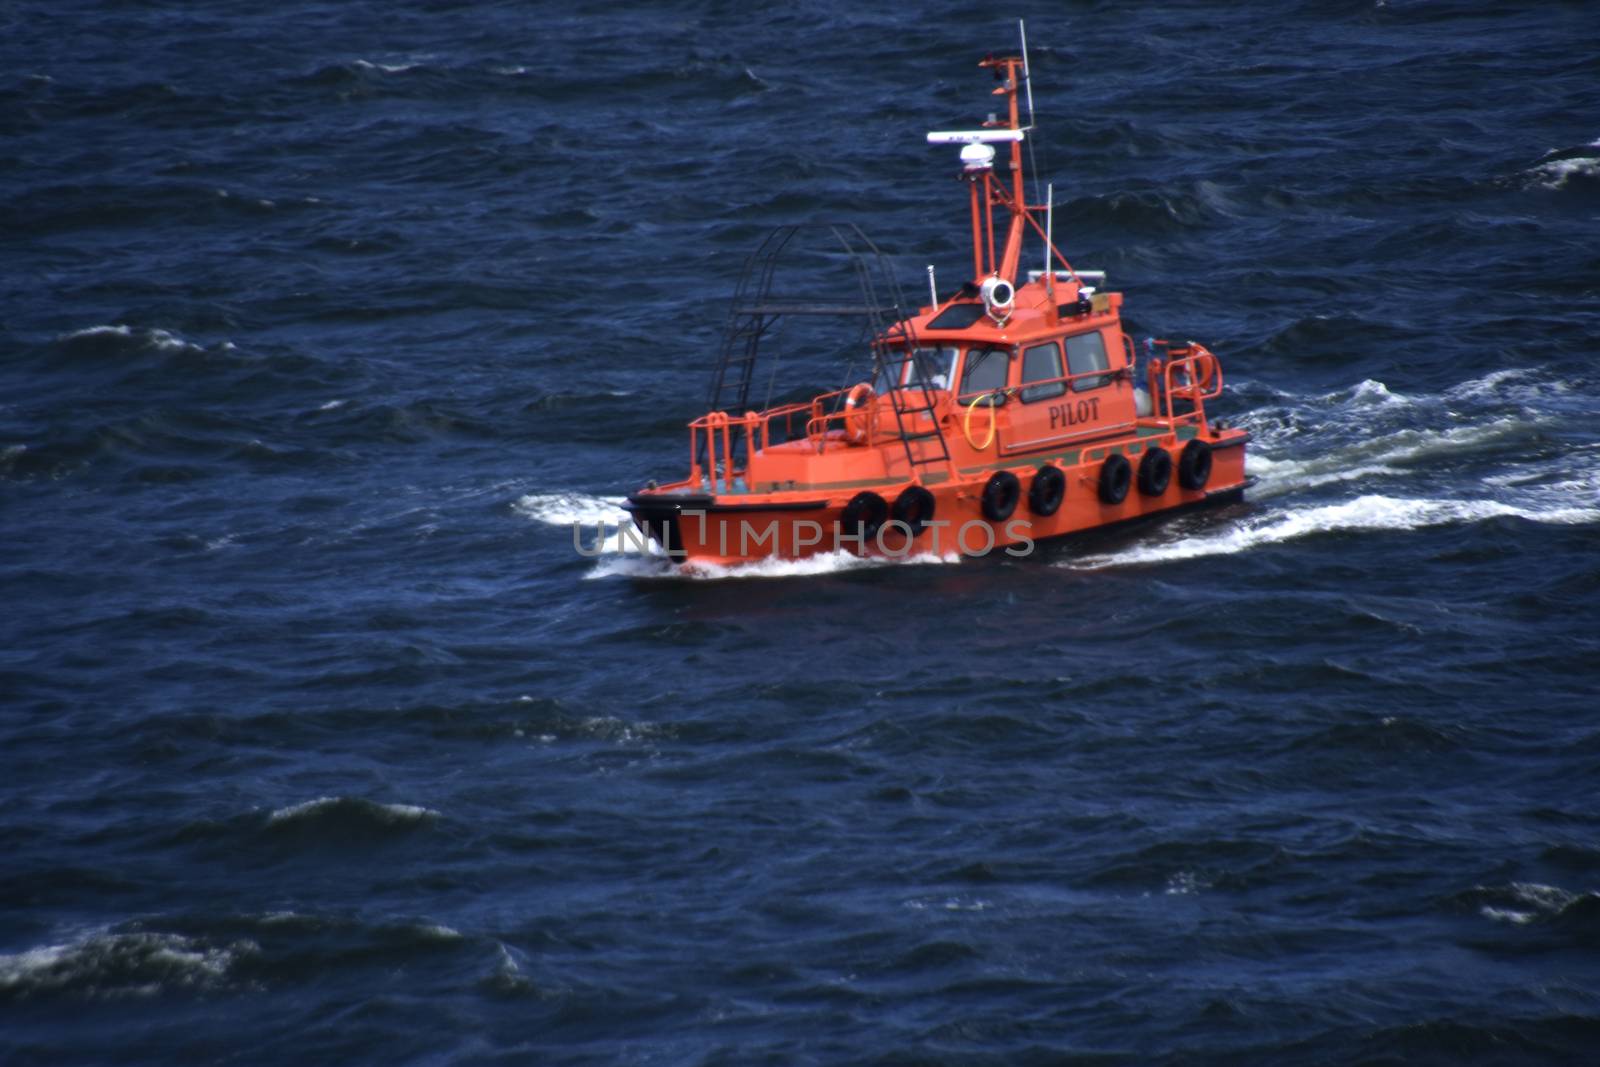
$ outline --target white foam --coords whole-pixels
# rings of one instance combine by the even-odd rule
[[[1445,430],[1405,429],[1385,434],[1377,434],[1333,448],[1320,449],[1308,459],[1279,459],[1260,451],[1247,454],[1247,470],[1262,480],[1255,495],[1262,499],[1292,491],[1363,478],[1404,473],[1398,466],[1436,457],[1460,455],[1464,450],[1524,434],[1532,424],[1526,419],[1514,415],[1456,426]]]
[[[132,335],[132,327],[123,324],[115,325],[98,325],[75,331],[66,335],[61,339],[66,340],[102,336],[118,336],[127,337]]]
[[[745,563],[722,565],[701,561],[679,564],[664,556],[624,555],[601,559],[585,578],[592,579],[619,577],[698,581],[717,581],[735,579],[804,577],[892,566],[948,564],[960,562],[961,556],[955,553],[944,554],[924,553],[901,557],[860,556],[841,550],[796,559],[773,557]]]
[[[625,497],[600,497],[571,492],[526,494],[513,503],[514,510],[530,518],[550,525],[567,526],[578,524],[593,526],[600,523],[632,522],[622,510]]]
[[[368,70],[380,70],[386,73],[398,73],[414,69],[422,65],[421,62],[383,63],[377,63],[361,59],[355,59],[354,65],[360,68]]]
[[[323,411],[335,410],[344,406],[349,402],[345,399],[334,399],[319,405],[318,410]]]
[[[221,983],[238,956],[258,950],[254,942],[242,941],[217,948],[180,935],[148,932],[111,933],[101,930],[67,943],[44,946],[14,954],[0,954],[0,990],[40,991],[82,986],[94,996],[152,996],[166,989],[178,987],[212,987]]]
[[[186,351],[197,352],[204,351],[202,347],[162,329],[153,329],[148,332],[147,344],[161,351]]]
[[[1502,890],[1493,890],[1494,896],[1508,898],[1501,901],[1502,907],[1486,904],[1479,909],[1482,916],[1490,920],[1518,925],[1526,925],[1538,919],[1557,915],[1579,898],[1575,895],[1558,887],[1534,883],[1513,883]]]
[[[1563,188],[1573,176],[1600,177],[1600,158],[1588,157],[1578,157],[1553,161],[1533,168],[1528,172],[1530,183],[1548,190],[1558,190]]]
[[[1448,389],[1445,395],[1460,398],[1495,397],[1508,383],[1527,380],[1533,373],[1529,368],[1507,368],[1492,372],[1478,379],[1471,379]]]
[[[1250,495],[1257,500],[1284,494],[1338,483],[1399,474],[1404,472],[1385,464],[1351,466],[1338,456],[1322,456],[1307,460],[1273,459],[1264,455],[1247,454],[1246,465],[1247,473],[1258,478],[1258,483]]]
[[[418,927],[418,932],[429,939],[447,941],[462,940],[463,936],[460,932],[449,926],[442,924],[424,924]]]
[[[1386,384],[1375,379],[1365,379],[1346,394],[1331,394],[1323,400],[1336,401],[1342,398],[1345,403],[1356,406],[1405,406],[1414,402],[1411,397],[1393,392]]]
[[[349,802],[347,798],[325,796],[275,810],[267,817],[269,825],[307,817],[340,804]],[[402,822],[418,821],[439,816],[439,812],[422,806],[402,804],[379,804],[368,801],[356,801],[382,814],[387,821]]]
[[[1482,916],[1493,921],[1507,922],[1517,925],[1524,925],[1532,921],[1536,917],[1534,913],[1493,907],[1485,905],[1479,910]]]
[[[1318,534],[1416,529],[1502,517],[1515,517],[1540,523],[1581,524],[1600,522],[1600,507],[1562,507],[1543,510],[1524,508],[1491,500],[1411,499],[1367,494],[1342,503],[1270,513],[1223,532],[1166,543],[1133,546],[1113,554],[1083,557],[1058,565],[1078,569],[1096,569],[1113,566],[1170,562],[1209,556],[1228,555]]]
[[[204,348],[169,331],[158,328],[136,330],[127,324],[97,325],[65,334],[60,340],[67,341],[99,337],[139,338],[144,347],[166,352],[203,352]]]
[[[1208,884],[1202,882],[1193,871],[1182,870],[1169,877],[1163,894],[1170,896],[1193,895]]]

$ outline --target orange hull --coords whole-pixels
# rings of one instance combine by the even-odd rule
[[[1161,493],[1150,496],[1134,484],[1120,503],[1108,504],[1099,497],[1098,483],[1105,456],[1118,453],[1135,460],[1151,444],[1170,449],[1177,442],[1170,436],[1101,443],[1079,449],[1017,457],[982,467],[960,480],[923,479],[935,503],[931,519],[908,539],[911,526],[888,519],[877,528],[847,522],[844,510],[858,492],[876,490],[890,502],[911,483],[889,480],[828,494],[798,491],[773,494],[703,494],[685,484],[633,495],[626,506],[638,526],[674,558],[684,562],[729,566],[771,558],[799,558],[840,551],[867,557],[976,556],[999,552],[1021,557],[1030,554],[1035,543],[1134,520],[1237,498],[1248,484],[1244,469],[1246,433],[1237,430],[1221,432],[1212,441],[1213,470],[1204,488],[1186,489],[1174,477]],[[999,520],[984,514],[982,492],[991,476],[1002,469],[1017,476],[1021,490],[1014,511]],[[1040,516],[1030,508],[1029,491],[1040,467],[1048,461],[1065,475],[1065,489],[1056,512]]]

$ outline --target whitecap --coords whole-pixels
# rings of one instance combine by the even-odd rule
[[[83,338],[106,336],[115,336],[128,337],[132,335],[132,327],[123,324],[115,325],[98,325],[75,331],[63,336],[62,340],[71,340]]]
[[[176,934],[148,932],[111,932],[100,930],[67,943],[48,945],[13,954],[0,954],[0,990],[27,994],[77,988],[98,997],[151,996],[176,988],[213,988],[223,983],[229,970],[241,955],[257,951],[258,946],[246,940],[219,947]]]
[[[463,939],[463,935],[455,929],[447,925],[434,923],[436,924],[423,924],[417,927],[417,932],[430,940],[453,941]]]
[[[1537,917],[1534,913],[1510,909],[1506,909],[1485,905],[1479,910],[1482,916],[1493,921],[1508,922],[1515,925],[1524,925],[1533,921]]]
[[[526,494],[513,503],[513,507],[517,512],[537,521],[552,525],[565,526],[580,524],[592,526],[601,523],[631,522],[621,510],[625,497],[601,497],[572,492]]]
[[[1548,190],[1561,190],[1574,177],[1600,178],[1600,158],[1590,157],[1576,157],[1552,161],[1538,166],[1526,172],[1529,177],[1529,184]]]
[[[1358,405],[1405,405],[1413,403],[1412,398],[1393,392],[1384,382],[1374,379],[1366,379],[1361,382],[1348,394],[1347,402]]]
[[[161,351],[172,352],[184,351],[191,352],[203,352],[202,346],[190,342],[168,331],[161,329],[153,329],[148,331],[146,344]]]
[[[417,68],[422,65],[420,61],[416,62],[386,63],[373,62],[363,59],[356,59],[353,65],[366,70],[380,70],[386,73],[399,73]]]
[[[138,329],[126,324],[98,325],[82,329],[64,335],[59,339],[65,342],[95,338],[125,338],[140,340],[142,347],[164,352],[204,352],[204,347],[189,341],[170,331],[160,328]]]
[[[401,822],[412,822],[438,817],[440,813],[432,809],[416,805],[400,804],[382,804],[361,800],[353,801],[343,797],[324,796],[278,809],[270,813],[267,822],[271,825],[309,817],[343,804],[353,804],[368,808],[388,821]]]

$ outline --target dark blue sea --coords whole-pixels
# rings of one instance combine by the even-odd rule
[[[887,6],[811,0],[763,12],[720,0],[667,4],[14,2],[0,4],[0,1053],[4,1064],[1531,1064],[1600,1062],[1600,14],[1594,3],[1404,0]],[[956,150],[925,145],[928,129],[970,127],[992,108],[983,54],[1013,51],[1025,15],[1037,108],[1036,173],[1055,187],[1054,231],[1075,266],[1107,270],[1134,334],[1200,340],[1222,358],[1229,390],[1213,412],[1253,433],[1245,502],[1008,557],[870,564],[842,557],[683,575],[618,543],[596,558],[576,552],[645,480],[681,478],[743,258],[772,226],[823,218],[857,223],[880,244],[909,295],[958,283],[969,260]],[[820,354],[818,389],[840,383]]]

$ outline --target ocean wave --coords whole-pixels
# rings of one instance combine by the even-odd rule
[[[359,822],[389,827],[413,825],[441,817],[439,811],[416,805],[374,802],[367,799],[323,796],[312,800],[280,808],[271,812],[266,821],[268,826],[278,826],[290,824],[308,824],[326,821]]]
[[[1525,435],[1532,426],[1528,421],[1514,416],[1444,429],[1406,429],[1362,439],[1318,451],[1306,458],[1274,458],[1264,451],[1247,456],[1247,469],[1262,481],[1253,495],[1261,499],[1339,482],[1407,473],[1406,467],[1448,456],[1457,456]]]
[[[1588,145],[1550,152],[1537,164],[1523,172],[1525,187],[1556,191],[1562,191],[1579,184],[1587,184],[1600,181],[1600,141]]]
[[[1375,378],[1320,395],[1295,396],[1267,387],[1251,387],[1272,397],[1239,417],[1236,424],[1253,433],[1246,468],[1261,481],[1251,496],[1260,499],[1342,483],[1420,475],[1439,462],[1486,454],[1517,471],[1536,461],[1524,456],[1538,450],[1547,432],[1573,419],[1590,420],[1594,404],[1570,382],[1524,368],[1503,368],[1432,393],[1404,393]],[[1568,474],[1587,460],[1568,458]],[[1491,485],[1501,471],[1483,476]]]
[[[80,329],[61,336],[59,342],[72,350],[91,350],[107,352],[142,350],[170,353],[201,353],[207,350],[206,346],[195,343],[167,330],[159,328],[138,328],[125,324],[102,324]],[[223,351],[233,351],[235,346],[228,342],[222,342],[217,348]]]
[[[240,958],[259,951],[254,941],[242,940],[223,945],[175,934],[141,931],[98,931],[66,943],[49,945],[9,955],[0,954],[0,998],[24,999],[44,995],[72,995],[95,999],[146,997],[177,991],[207,991],[229,985],[231,970]]]
[[[1476,886],[1449,899],[1455,906],[1474,910],[1483,918],[1513,926],[1547,925],[1574,935],[1587,942],[1592,941],[1600,923],[1600,892],[1573,892],[1554,886],[1537,883],[1513,882],[1496,886]]]
[[[406,72],[423,66],[423,60],[392,62],[388,63],[371,61],[359,58],[353,61],[353,66],[360,69],[370,71],[375,70],[390,74]]]

